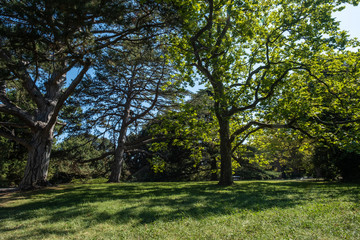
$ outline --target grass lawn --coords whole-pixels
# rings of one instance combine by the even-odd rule
[[[10,193],[0,196],[0,239],[302,239],[360,239],[360,185],[352,184],[302,181],[248,181],[237,182],[231,187],[220,187],[214,182],[129,183],[111,184],[102,183],[94,184],[80,184],[66,185],[24,193]]]

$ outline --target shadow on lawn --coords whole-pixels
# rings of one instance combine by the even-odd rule
[[[111,221],[111,224],[126,224],[130,222],[140,224],[151,223],[158,220],[170,221],[189,217],[199,219],[214,215],[220,215],[231,214],[244,211],[258,211],[273,208],[289,208],[293,206],[317,199],[323,199],[327,201],[345,198],[349,201],[359,202],[360,190],[359,185],[316,182],[291,182],[287,181],[271,182],[239,182],[230,187],[220,187],[213,182],[191,183],[142,183],[120,184],[103,184],[68,186],[57,189],[48,189],[25,193],[14,193],[7,199],[2,199],[3,205],[6,200],[10,201],[20,198],[30,198],[34,201],[17,206],[0,208],[0,228],[0,232],[14,231],[18,229],[5,228],[1,223],[2,219],[11,219],[17,221],[32,220],[36,221],[36,217],[43,217],[43,209],[47,214],[46,222],[56,223],[68,219],[78,219],[84,222],[85,227],[90,227],[96,224]],[[65,235],[73,232],[65,230],[60,231],[55,232],[43,230],[42,234],[46,236],[50,234]]]

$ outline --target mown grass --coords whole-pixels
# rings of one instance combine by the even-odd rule
[[[160,183],[82,184],[67,185],[25,193],[11,193],[0,197],[0,239],[360,239],[360,185],[352,184],[299,181],[250,181],[248,182],[237,182],[231,187],[218,187],[216,182]]]

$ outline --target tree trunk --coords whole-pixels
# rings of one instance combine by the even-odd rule
[[[128,97],[126,101],[124,110],[124,114],[122,124],[120,130],[117,147],[116,147],[115,151],[114,162],[111,169],[111,174],[109,178],[108,182],[113,182],[117,183],[120,182],[124,161],[125,144],[126,140],[126,136],[129,125],[128,124],[130,120],[130,115],[131,102],[132,98]],[[132,88],[128,89],[131,93],[132,89]]]
[[[213,181],[217,181],[218,179],[218,173],[217,162],[215,157],[212,157],[211,160],[210,164],[211,168],[211,175],[210,180]]]
[[[111,169],[111,174],[109,178],[108,182],[113,182],[117,183],[120,182],[123,167],[124,161],[125,144],[126,140],[126,135],[128,127],[127,123],[128,123],[130,115],[130,106],[128,103],[127,107],[127,111],[125,111],[125,115],[123,121],[118,140],[118,144],[116,149],[115,150],[114,162]]]
[[[29,154],[25,171],[24,176],[19,186],[20,190],[29,190],[37,187],[49,185],[47,179],[50,156],[52,146],[53,132],[51,129],[50,133],[44,133],[41,129],[35,133],[31,142],[31,147],[29,151]]]
[[[218,184],[224,186],[229,186],[233,184],[232,173],[232,162],[231,149],[230,132],[229,128],[230,124],[229,120],[226,118],[219,117],[218,119],[220,128],[220,148],[221,162],[220,175],[220,179]]]
[[[108,182],[113,182],[117,183],[121,181],[120,180],[122,172],[124,160],[124,145],[120,145],[116,148],[115,152],[114,161],[113,165],[111,169],[111,174],[109,178]],[[124,141],[123,141],[124,143],[126,142]]]

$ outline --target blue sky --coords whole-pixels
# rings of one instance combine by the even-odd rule
[[[349,5],[347,4],[345,9],[343,11],[335,13],[333,16],[339,21],[340,21],[340,25],[341,29],[346,30],[348,31],[351,37],[356,37],[360,40],[360,6],[356,6]]]

